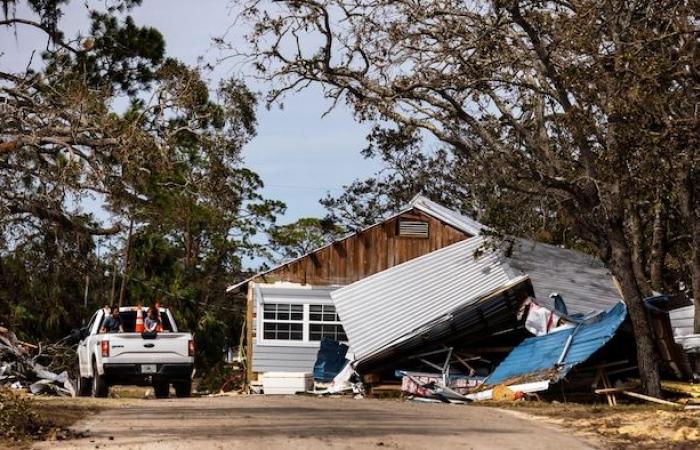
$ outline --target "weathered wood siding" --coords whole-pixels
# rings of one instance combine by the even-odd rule
[[[394,266],[465,239],[468,235],[459,230],[417,210],[413,210],[366,229],[358,233],[280,267],[255,279],[260,282],[286,281],[314,285],[343,285],[351,283]],[[397,236],[397,224],[400,219],[419,220],[429,223],[429,233],[428,238]]]

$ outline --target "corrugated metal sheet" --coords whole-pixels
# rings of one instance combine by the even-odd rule
[[[517,316],[518,308],[524,298],[532,294],[532,287],[528,278],[521,277],[511,281],[501,288],[477,300],[458,307],[439,318],[426,324],[398,341],[377,351],[354,364],[357,371],[363,373],[394,367],[399,362],[409,356],[447,346],[462,346],[468,343],[477,341],[485,336],[495,335],[513,330],[519,323]]]
[[[693,335],[694,333],[693,321],[695,308],[691,305],[669,311],[669,316],[670,318],[674,336],[676,337]]]
[[[562,296],[570,314],[599,312],[607,310],[623,300],[613,283],[612,275],[600,260],[587,254],[525,239],[517,239],[510,255],[507,259],[509,266],[520,274],[527,274],[531,279],[538,303],[551,308],[555,307],[549,297],[552,292],[557,292]]]
[[[626,317],[626,306],[620,302],[611,309],[574,328],[551,333],[543,336],[526,339],[512,351],[496,369],[487,380],[487,384],[492,385],[499,384],[515,378],[531,376],[535,378],[555,381],[565,376],[572,367],[583,362],[604,345],[612,338]],[[558,363],[570,337],[571,341],[567,352],[561,364]]]
[[[695,309],[694,305],[683,307],[669,311],[669,317],[675,342],[681,346],[686,352],[693,353],[700,353],[700,334],[694,333],[694,315]]]
[[[476,237],[455,244],[399,265],[332,292],[331,296],[335,304],[356,358],[361,359],[409,335],[420,327],[449,313],[457,307],[467,305],[513,280],[494,251],[485,251],[479,258],[474,257],[477,250],[483,251],[484,238]]]

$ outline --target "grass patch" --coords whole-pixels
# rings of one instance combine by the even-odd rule
[[[9,389],[0,389],[0,448],[7,448],[28,447],[33,441],[46,440],[62,440],[75,437],[75,434],[68,427],[89,414],[99,411],[102,407],[92,403],[66,398],[33,398],[23,392]]]
[[[595,436],[603,442],[607,448],[618,449],[636,448],[641,450],[660,449],[684,450],[700,448],[700,411],[686,411],[653,404],[622,404],[614,407],[598,404],[554,403],[546,402],[478,402],[473,405],[497,407],[517,411],[544,418],[549,422],[584,435]]]

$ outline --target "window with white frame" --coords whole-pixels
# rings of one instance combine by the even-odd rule
[[[304,324],[303,319],[303,305],[289,304],[268,303],[263,305],[263,339],[268,340],[302,341]]]
[[[329,337],[340,342],[348,341],[335,309],[335,305],[309,305],[309,341],[320,341],[325,337]]]
[[[259,322],[262,328],[262,343],[272,344],[277,343],[303,343],[311,345],[321,341],[325,336],[341,342],[347,342],[347,337],[333,304],[308,304],[280,303],[265,303],[261,305],[262,320]]]

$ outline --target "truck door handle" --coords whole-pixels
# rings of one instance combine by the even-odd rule
[[[148,343],[143,345],[145,346],[143,347],[150,348],[154,347],[154,344],[152,343]]]

